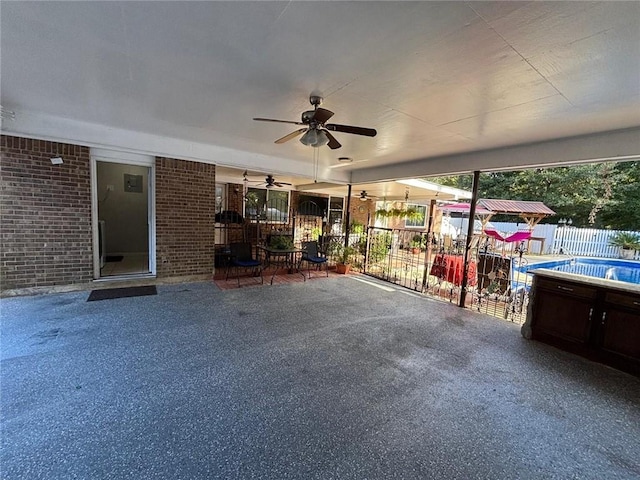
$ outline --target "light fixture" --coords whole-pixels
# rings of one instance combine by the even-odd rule
[[[60,165],[64,163],[62,158],[60,157],[54,157],[50,159],[50,160],[53,165]]]
[[[329,138],[324,130],[319,130],[316,128],[309,128],[305,134],[300,138],[300,142],[307,146],[318,147],[326,145],[329,141]]]
[[[313,146],[317,143],[318,137],[316,129],[310,128],[303,135],[300,139],[300,142],[307,146]]]
[[[317,136],[317,141],[314,147],[318,147],[326,145],[329,141],[329,139],[325,131],[323,130],[319,130]]]

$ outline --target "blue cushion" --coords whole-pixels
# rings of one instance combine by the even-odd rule
[[[261,262],[257,260],[234,260],[233,263],[238,266],[243,267],[256,267],[261,265]]]
[[[327,261],[327,258],[323,257],[307,256],[303,258],[305,259],[304,260],[314,263],[323,263]]]

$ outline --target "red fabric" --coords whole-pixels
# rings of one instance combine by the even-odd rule
[[[501,233],[495,230],[491,229],[486,229],[485,228],[484,233],[501,241],[504,241],[505,239],[501,234]]]
[[[458,286],[462,283],[464,263],[463,262],[463,256],[459,255],[449,255],[437,254],[430,271],[430,274],[443,279]],[[476,285],[477,281],[477,266],[475,261],[470,261],[467,279],[467,283],[470,287]]]
[[[531,237],[532,232],[528,231],[519,231],[509,236],[504,240],[507,242],[515,242],[523,240],[525,240]]]
[[[512,234],[506,237],[503,237],[500,232],[492,229],[485,229],[484,233],[499,240],[507,242],[515,242],[527,239],[531,237],[532,232],[528,231],[519,231]]]

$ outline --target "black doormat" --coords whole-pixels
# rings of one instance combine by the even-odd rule
[[[119,262],[123,260],[123,255],[111,255],[113,256],[107,255],[105,259],[105,262]]]
[[[158,293],[155,285],[149,286],[129,287],[123,288],[119,288],[95,290],[91,291],[87,301],[94,301],[119,298],[140,296],[155,295]]]

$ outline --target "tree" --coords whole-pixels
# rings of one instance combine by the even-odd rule
[[[640,162],[625,162],[615,163],[602,163],[520,171],[483,173],[480,177],[479,196],[483,198],[541,201],[556,212],[556,216],[550,217],[545,222],[555,223],[558,218],[572,218],[574,226],[631,230],[640,230]],[[435,178],[430,181],[469,190],[472,186],[472,177],[468,175]]]

